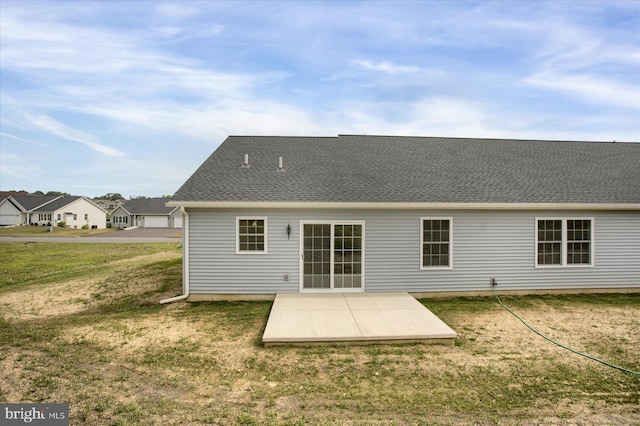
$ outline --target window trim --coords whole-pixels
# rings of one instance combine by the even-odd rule
[[[453,270],[453,217],[449,216],[427,216],[420,218],[420,236],[419,259],[420,270]],[[449,250],[448,254],[449,258],[449,266],[424,266],[423,262],[424,234],[424,222],[427,220],[449,220]]]
[[[550,217],[543,216],[539,217],[535,217],[534,228],[534,237],[535,241],[534,248],[534,267],[543,269],[550,268],[562,268],[566,267],[570,268],[585,267],[594,267],[595,263],[595,225],[594,217],[560,217],[556,216]],[[562,222],[561,227],[562,232],[561,251],[561,264],[538,264],[538,229],[539,221],[543,221],[545,220],[558,220]],[[568,256],[568,246],[569,242],[567,237],[568,235],[567,220],[586,220],[590,221],[590,256],[589,263],[574,263],[570,264],[567,262]]]
[[[267,235],[268,229],[266,216],[235,216],[235,230],[236,250],[236,254],[243,255],[260,255],[267,254]],[[240,220],[264,220],[264,250],[240,250]]]

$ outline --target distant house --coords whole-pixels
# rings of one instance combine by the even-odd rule
[[[4,199],[9,197],[10,196],[21,196],[30,195],[30,193],[26,191],[0,191],[0,200],[4,200]]]
[[[109,212],[113,211],[114,209],[118,207],[123,203],[124,203],[124,200],[115,200],[115,201],[103,199],[94,199],[91,201],[99,207]]]
[[[30,224],[32,219],[32,212],[62,197],[63,196],[50,196],[28,195],[10,195],[0,201],[0,226],[12,226],[22,224]]]
[[[457,138],[340,135],[336,137],[229,137],[176,192],[168,205],[185,209],[183,297],[196,301],[228,294],[265,297],[280,292],[362,292],[406,291],[414,294],[491,291],[491,277],[496,279],[501,290],[543,291],[640,289],[640,143],[615,143]]]
[[[182,228],[182,214],[179,208],[166,206],[168,199],[164,198],[145,198],[128,200],[113,210],[111,214],[111,221],[112,227],[119,228],[137,227],[146,228]]]
[[[40,225],[58,225],[61,221],[65,223],[67,227],[78,228],[85,226],[92,229],[101,229],[106,228],[106,211],[96,205],[86,197],[76,196],[57,197],[55,200],[35,209],[31,213],[30,223]]]

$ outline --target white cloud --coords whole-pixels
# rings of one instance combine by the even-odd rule
[[[568,93],[575,96],[595,104],[599,104],[616,105],[640,110],[640,87],[631,85],[620,84],[614,81],[609,81],[595,76],[574,74],[574,75],[551,71],[542,71],[526,78],[523,82],[533,85]]]
[[[179,3],[161,2],[156,5],[156,11],[161,15],[167,18],[180,19],[180,20],[190,18],[194,16],[199,14],[199,10],[195,7],[191,7],[191,4],[184,2]]]
[[[625,34],[617,29],[607,32],[599,31],[567,21],[561,17],[553,17],[540,24],[541,46],[532,57],[536,65],[531,74],[523,78],[523,83],[551,90],[595,104],[609,105],[640,110],[640,89],[638,77],[640,73],[640,50],[637,45],[639,32]],[[635,39],[636,45],[631,44]]]
[[[2,132],[0,132],[1,136],[10,138],[16,140],[39,146],[45,147],[49,147],[51,146],[40,142],[34,141],[27,139],[19,137],[9,134]]]
[[[424,68],[413,65],[398,65],[390,62],[384,61],[376,63],[368,60],[355,60],[354,63],[359,66],[368,70],[392,74],[415,74],[442,75],[442,71]]]
[[[42,131],[61,138],[83,144],[96,151],[109,157],[122,157],[127,155],[125,153],[115,148],[107,146],[101,143],[99,138],[89,133],[80,130],[74,129],[45,115],[41,115],[36,117],[27,117],[36,127]]]
[[[338,121],[340,116],[344,117],[341,124],[351,132],[358,134],[410,135],[470,137],[500,137],[505,135],[502,129],[491,126],[490,117],[486,110],[486,105],[478,104],[461,99],[440,97],[429,97],[401,105],[403,112],[401,119],[391,120],[386,113],[388,106],[374,105],[362,102],[345,104],[340,106],[340,112],[334,119]]]
[[[2,172],[2,175],[18,178],[21,183],[18,185],[24,185],[26,182],[35,180],[44,174],[44,170],[41,164],[32,158],[28,158],[24,156],[5,152],[1,152],[0,155],[0,168]]]
[[[355,63],[366,69],[370,70],[386,72],[394,74],[401,73],[415,73],[419,71],[419,67],[415,66],[409,66],[395,65],[389,62],[384,62],[374,63],[370,61],[364,60],[356,60]]]
[[[161,34],[166,37],[172,37],[182,33],[185,29],[186,28],[182,27],[167,25],[168,26],[164,26],[155,28],[155,30]]]

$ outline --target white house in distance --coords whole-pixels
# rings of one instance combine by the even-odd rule
[[[5,198],[0,202],[0,226],[13,226],[22,224],[26,225],[31,223],[32,212],[62,197],[62,196],[19,195],[13,195]]]
[[[39,225],[51,225],[55,226],[61,222],[65,222],[67,227],[76,228],[82,228],[84,225],[91,229],[102,229],[106,228],[106,211],[96,205],[86,197],[76,196],[58,197],[53,201],[31,211],[31,223]]]
[[[461,138],[340,135],[336,137],[282,137],[230,136],[179,189],[168,204],[184,209],[183,294],[173,299],[204,300],[227,296],[272,298],[277,292],[376,292],[405,291],[416,295],[490,292],[492,277],[502,291],[640,291],[640,143],[621,143]]]
[[[167,207],[168,198],[144,198],[128,200],[111,212],[111,223],[113,228],[127,228],[131,227],[152,228],[182,228],[182,214],[180,208],[174,207]]]
[[[125,201],[123,200],[118,200],[114,201],[102,199],[93,199],[92,202],[109,213],[119,206]]]

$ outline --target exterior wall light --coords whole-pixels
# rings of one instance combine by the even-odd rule
[[[288,240],[290,239],[291,229],[291,227],[289,223],[286,228],[286,229]]]

